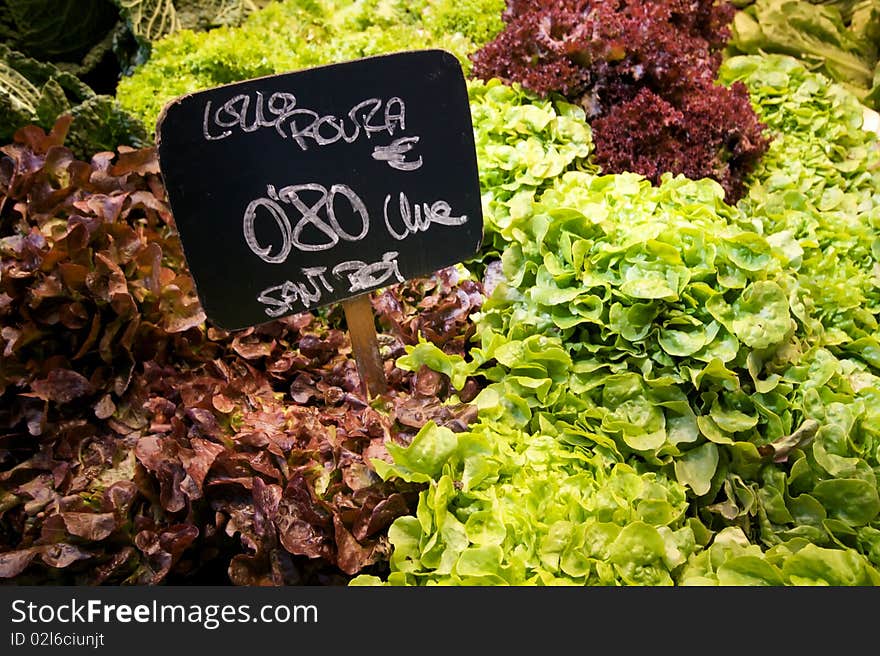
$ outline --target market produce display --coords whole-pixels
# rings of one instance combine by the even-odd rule
[[[726,4],[669,2],[567,2],[285,0],[251,12],[239,27],[175,31],[151,43],[148,59],[120,81],[114,104],[133,132],[81,132],[107,144],[87,155],[74,116],[19,128],[0,156],[0,575],[11,583],[338,585],[880,585],[880,266],[880,148],[877,134],[862,128],[872,85],[843,80],[831,54],[819,68],[809,47],[786,35],[786,49],[743,48],[744,26],[756,21],[769,44],[772,2]],[[467,76],[486,228],[481,252],[460,265],[371,294],[389,393],[364,399],[340,308],[332,306],[231,333],[207,322],[194,292],[150,138],[163,103],[181,94],[236,80],[408,48],[445,47],[459,58]],[[811,6],[852,34],[837,44],[867,71],[880,15],[866,1]],[[78,79],[33,60],[45,89]],[[816,31],[793,20],[785,28],[809,45]]]

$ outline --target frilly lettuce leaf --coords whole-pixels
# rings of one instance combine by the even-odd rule
[[[863,556],[853,551],[820,547],[800,540],[788,545],[771,548],[764,553],[758,545],[751,544],[740,528],[728,527],[719,532],[708,549],[692,559],[684,568],[681,578],[681,585],[779,586],[783,585],[874,586],[880,584],[880,571]]]

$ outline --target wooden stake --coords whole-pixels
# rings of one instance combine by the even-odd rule
[[[353,350],[361,380],[364,388],[364,393],[367,399],[383,394],[387,391],[387,386],[382,361],[379,353],[373,313],[369,294],[363,294],[346,300],[342,302]]]

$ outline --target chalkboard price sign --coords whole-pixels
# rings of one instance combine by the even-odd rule
[[[483,226],[475,149],[466,85],[459,61],[442,49],[403,52],[244,81],[180,97],[165,106],[157,127],[159,160],[184,252],[206,316],[223,329],[239,329],[343,300],[460,262],[478,252]]]

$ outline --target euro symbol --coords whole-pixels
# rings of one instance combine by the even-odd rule
[[[419,140],[418,136],[413,137],[402,137],[395,140],[390,144],[386,146],[376,146],[372,154],[374,160],[387,162],[392,168],[403,171],[410,171],[415,170],[421,167],[423,162],[420,155],[416,161],[406,161],[405,154],[410,151]]]

